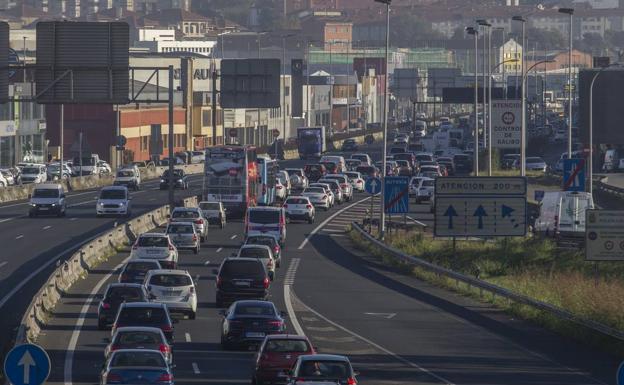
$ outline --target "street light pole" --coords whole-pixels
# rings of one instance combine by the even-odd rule
[[[521,16],[514,16],[512,20],[522,22],[522,41],[521,45],[522,49],[521,66],[521,74],[522,78],[521,87],[521,133],[520,148],[521,158],[521,176],[526,176],[526,100],[525,67],[525,33],[526,19]]]
[[[491,48],[491,37],[492,25],[484,20],[478,20],[477,23],[487,29],[487,76],[487,84],[488,92],[487,99],[488,107],[487,112],[488,116],[487,123],[487,136],[484,145],[487,144],[488,154],[488,176],[492,176],[492,142],[491,138],[492,132],[492,97],[491,93],[492,87]],[[486,86],[484,82],[484,87]]]
[[[389,43],[390,21],[390,5],[392,0],[375,0],[375,2],[386,4],[386,35],[385,54],[386,72],[384,82],[384,117],[383,124],[382,147],[382,175],[384,180],[381,186],[380,209],[379,238],[383,241],[385,233],[385,212],[384,201],[385,187],[386,167],[387,163],[386,158],[386,142],[388,126],[388,112],[389,107],[388,88],[389,62]]]
[[[572,155],[572,134],[573,116],[572,111],[573,105],[572,74],[572,54],[573,34],[572,25],[574,10],[573,8],[559,8],[557,12],[569,15],[569,41],[568,64],[568,159],[571,159]]]
[[[474,159],[473,163],[474,169],[474,176],[478,176],[479,167],[478,166],[478,136],[479,132],[478,117],[478,30],[473,27],[466,28],[467,33],[474,36],[475,49],[474,64],[474,108],[473,106],[474,114],[474,144],[475,142],[474,151]]]

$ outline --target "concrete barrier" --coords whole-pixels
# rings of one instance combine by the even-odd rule
[[[163,206],[159,208],[134,219],[128,223],[117,227],[88,242],[63,263],[59,263],[46,282],[33,298],[23,317],[16,336],[16,345],[35,341],[51,315],[54,308],[63,295],[79,280],[85,277],[92,269],[118,251],[119,248],[131,241],[128,232],[132,222],[137,235],[153,228],[156,222],[162,222],[168,212],[168,206]],[[189,204],[196,203],[196,197],[187,198]]]

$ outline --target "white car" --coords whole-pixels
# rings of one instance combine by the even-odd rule
[[[362,177],[360,172],[353,171],[349,171],[344,173],[348,178],[351,184],[353,189],[359,192],[363,192],[365,189],[365,182],[363,178]]]
[[[333,179],[329,179],[321,178],[323,179],[319,179],[318,183],[323,183],[328,184],[331,190],[334,194],[334,199],[336,203],[341,204],[346,201],[346,197],[341,186],[339,182]]]
[[[408,189],[409,189],[409,195],[410,197],[415,196],[417,195],[420,184],[422,177],[412,177],[410,181]]]
[[[409,143],[409,139],[408,135],[404,134],[398,134],[394,139],[394,144],[407,144]]]
[[[157,260],[163,268],[174,268],[177,266],[178,258],[178,250],[171,241],[168,235],[161,233],[142,233],[136,240],[131,249],[130,259],[140,259]]]
[[[274,280],[275,274],[276,264],[274,260],[273,255],[271,248],[265,245],[251,244],[246,244],[241,247],[236,255],[233,255],[233,257],[240,258],[252,258],[260,260],[265,266],[271,280]]]
[[[100,216],[109,214],[131,216],[131,202],[132,198],[126,186],[108,186],[102,188],[96,202],[96,216]]]
[[[0,187],[7,187],[7,186],[15,184],[14,182],[11,182],[12,176],[11,174],[11,179],[9,179],[9,173],[2,170],[0,173]]]
[[[540,157],[527,157],[525,161],[525,164],[526,170],[533,171],[547,172],[547,165],[544,160]]]
[[[435,183],[435,179],[431,178],[421,178],[419,182],[418,190],[415,199],[417,204],[423,201],[428,201],[432,197],[434,193]]]
[[[359,160],[361,165],[372,165],[372,160],[368,154],[364,153],[357,153],[351,155],[351,159]]]
[[[27,164],[21,169],[22,175],[22,184],[33,183],[43,183],[47,181],[47,173],[46,166],[42,164]]]
[[[180,312],[188,315],[189,319],[195,319],[197,310],[197,296],[194,282],[191,276],[187,271],[179,270],[168,270],[163,269],[159,270],[149,270],[145,278],[144,284],[149,295],[150,301],[162,303],[166,304],[170,312]]]
[[[339,185],[342,190],[342,192],[345,201],[351,201],[353,197],[353,187],[352,187],[348,177],[344,174],[328,174],[323,177],[323,179],[331,179],[336,181]]]
[[[330,207],[334,206],[336,202],[336,197],[329,184],[320,182],[318,182],[310,184],[310,187],[319,187],[323,188],[326,194],[328,195],[329,199]]]
[[[121,349],[140,349],[159,350],[165,357],[169,365],[173,364],[171,347],[164,334],[160,328],[143,326],[133,326],[131,327],[120,327],[116,329],[109,343],[105,349],[104,354],[105,358],[109,358],[114,351]]]
[[[286,199],[287,193],[287,188],[281,182],[279,178],[275,178],[275,190],[276,198],[282,201]]]
[[[292,188],[289,175],[287,171],[281,170],[283,171],[279,171],[276,175],[276,179],[278,179],[281,184],[285,187],[286,191],[286,196],[289,196],[291,192]]]
[[[315,216],[315,210],[314,206],[310,200],[307,196],[291,196],[284,202],[283,206],[286,212],[287,218],[288,220],[299,219],[305,220],[310,224],[314,222]]]
[[[320,187],[314,187],[312,186],[305,189],[301,195],[308,198],[314,207],[321,207],[325,211],[329,210],[331,206],[329,196],[326,192],[324,188]]]

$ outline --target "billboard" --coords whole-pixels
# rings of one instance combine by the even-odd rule
[[[37,102],[43,104],[98,103],[107,104],[126,104],[129,100],[129,25],[124,22],[82,22],[60,21],[41,21],[36,24],[36,58],[37,68],[35,72]]]
[[[423,90],[418,89],[423,86],[420,84],[422,79],[417,69],[395,69],[392,78],[392,92],[395,96],[400,97],[409,98],[414,101],[418,101],[419,96],[423,97]]]
[[[444,87],[442,90],[442,103],[453,103],[470,104],[474,103],[474,87]],[[492,88],[492,100],[504,99],[504,88]],[[478,87],[478,103],[482,103],[484,98],[483,97],[483,87]],[[486,98],[487,96],[487,88],[486,90]]]
[[[624,144],[624,114],[622,114],[622,101],[624,98],[624,70],[618,69],[611,69],[603,71],[596,79],[593,89],[593,144]],[[579,124],[581,140],[584,144],[589,142],[589,93],[590,84],[594,74],[600,69],[594,70],[580,70],[579,75],[579,111],[580,117]]]
[[[224,108],[277,108],[281,106],[280,89],[280,76],[281,72],[279,59],[225,59],[221,61],[221,106]]]
[[[492,147],[499,148],[508,149],[521,147],[521,118],[522,104],[520,100],[500,100],[492,102]]]

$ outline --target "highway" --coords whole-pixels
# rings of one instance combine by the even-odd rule
[[[317,212],[316,224],[292,223],[288,225],[288,239],[283,262],[271,287],[271,298],[280,310],[288,311],[289,332],[304,332],[321,352],[347,354],[360,374],[360,384],[575,384],[613,384],[618,361],[589,347],[579,345],[525,322],[516,320],[489,305],[465,298],[402,274],[381,264],[366,252],[355,249],[343,231],[352,220],[361,220],[369,206],[368,196],[359,193],[354,201],[327,212]],[[224,230],[212,227],[207,241],[199,255],[181,251],[180,268],[188,270],[198,283],[199,308],[196,320],[182,320],[176,324],[174,350],[176,383],[250,384],[253,351],[222,351],[219,345],[220,317],[214,303],[214,269],[241,245],[243,228],[241,221],[231,221]],[[57,307],[49,325],[44,328],[38,342],[50,353],[53,365],[49,384],[94,384],[97,380],[109,332],[97,330],[96,316],[98,297],[108,282],[116,281],[117,270],[128,256],[127,252],[116,255],[74,286]],[[410,218],[430,224],[432,219],[426,204],[412,206]],[[300,167],[301,161],[281,162],[286,167]],[[91,211],[84,211],[82,219],[86,224]],[[51,258],[49,254],[38,262]],[[37,232],[30,224],[27,229]],[[111,225],[112,220],[100,225]]]
[[[58,261],[63,261],[71,255],[73,251],[96,236],[131,218],[119,217],[109,217],[97,218],[95,214],[95,197],[100,189],[72,192],[67,195],[68,208],[66,218],[40,216],[35,218],[28,218],[28,202],[20,201],[0,205],[0,244],[2,248],[0,255],[0,310],[6,315],[0,318],[0,326],[5,330],[11,330],[11,333],[4,333],[0,340],[3,355],[10,348],[14,330],[17,326],[31,299],[54,269]],[[168,192],[158,190],[159,179],[142,183],[142,189],[132,193],[132,216],[135,217],[166,204]],[[185,191],[175,190],[176,199],[201,193],[201,176],[191,176],[192,188]]]

